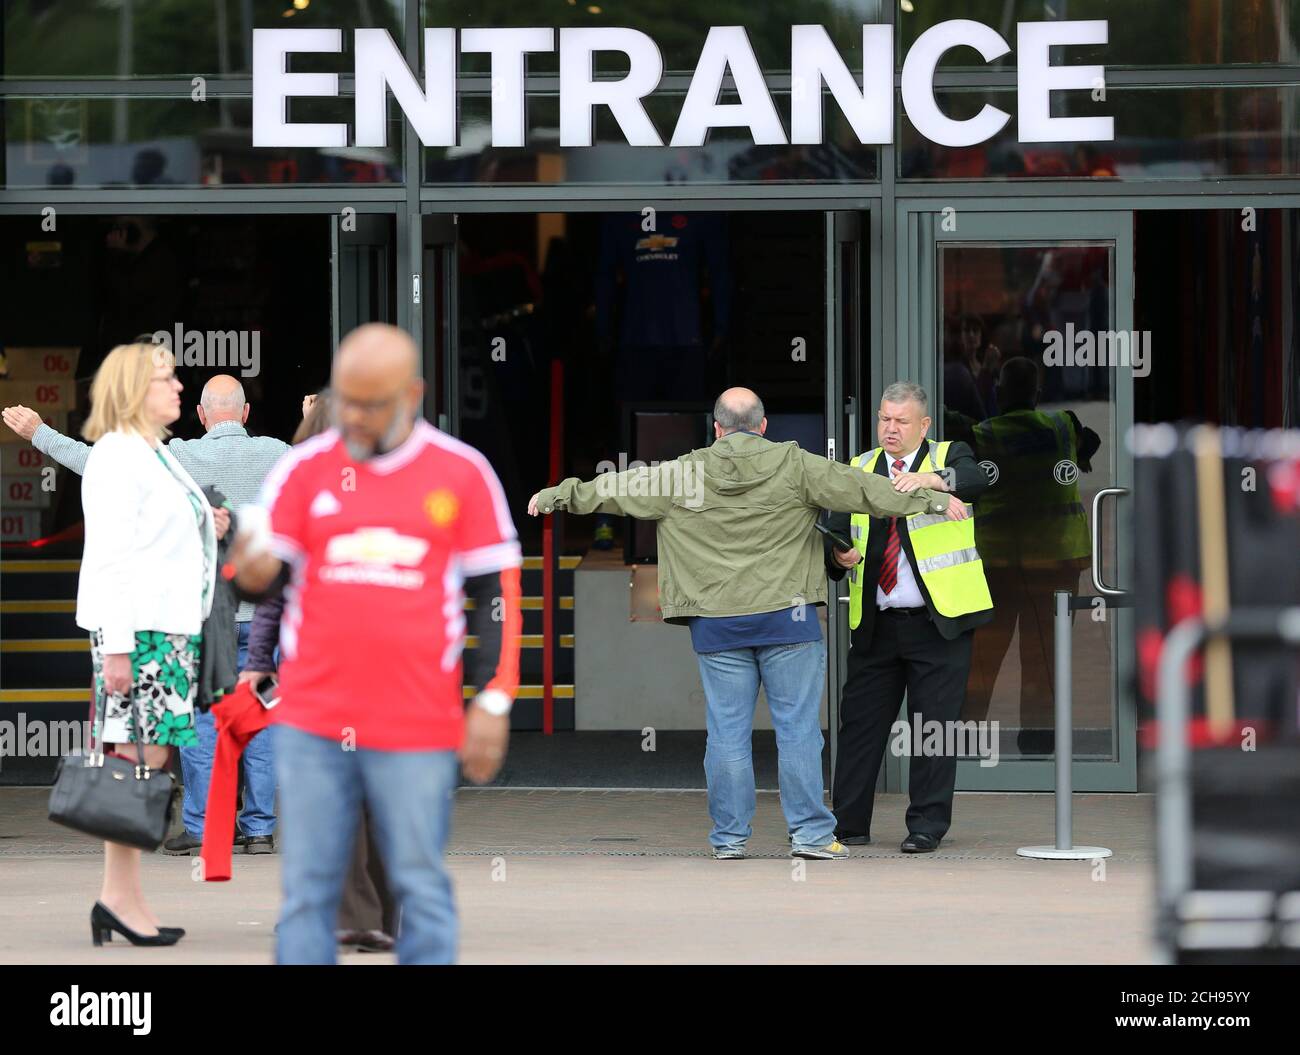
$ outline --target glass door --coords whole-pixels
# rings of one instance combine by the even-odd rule
[[[353,329],[366,322],[397,322],[397,292],[395,278],[394,216],[390,214],[367,214],[354,212],[344,215],[334,215],[331,219],[331,254],[333,265],[332,313],[333,347],[337,348],[340,339]]]
[[[460,427],[459,404],[457,286],[458,280],[457,257],[458,216],[445,213],[421,215],[421,261],[418,305],[424,351],[423,369],[426,382],[425,417],[446,432],[458,436]]]
[[[662,201],[645,208],[612,205],[608,211],[483,211],[424,215],[422,304],[426,361],[441,363],[442,384],[433,409],[456,435],[482,452],[499,475],[524,548],[524,612],[521,698],[511,715],[515,734],[507,781],[535,785],[702,787],[705,716],[696,660],[687,630],[663,625],[658,605],[654,524],[611,515],[534,518],[522,514],[530,495],[552,478],[590,478],[634,464],[667,460],[712,442],[711,412],[718,393],[733,385],[752,387],[766,404],[768,436],[825,457],[839,417],[827,420],[828,329],[825,210],[725,211],[701,202]],[[777,787],[775,737],[765,702],[755,710],[755,766],[760,788]],[[677,753],[647,751],[641,746],[646,728],[655,729]]]
[[[1102,579],[1115,587],[1115,569],[1126,566],[1125,540],[1116,535],[1114,488],[1129,487],[1132,467],[1124,443],[1132,417],[1132,376],[1149,354],[1149,342],[1133,330],[1132,216],[1126,212],[1007,213],[966,207],[907,212],[899,234],[907,243],[907,270],[897,288],[900,340],[899,375],[919,378],[931,393],[935,438],[968,443],[991,483],[976,505],[976,538],[994,603],[993,621],[976,630],[962,723],[981,723],[959,766],[959,790],[1043,790],[1051,787],[1054,755],[1054,592],[1096,599],[1072,616],[1074,789],[1079,790],[1136,790],[1135,720],[1125,643],[1132,642],[1131,610],[1112,605],[1092,583],[1094,521],[1099,515]],[[890,755],[900,789],[906,787],[907,758]]]

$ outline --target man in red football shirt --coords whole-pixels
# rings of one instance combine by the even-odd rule
[[[457,924],[451,888],[443,860],[459,758],[470,781],[490,781],[505,758],[510,707],[518,682],[520,548],[500,483],[483,455],[418,418],[423,394],[414,343],[401,329],[372,323],[355,330],[340,344],[332,367],[333,428],[296,446],[270,471],[257,505],[239,510],[240,532],[232,555],[239,585],[259,593],[290,568],[281,636],[280,701],[274,713],[281,810],[284,832],[282,909],[277,941],[278,963],[328,963],[336,960],[335,920],[361,802],[369,809],[400,914],[397,954],[401,963],[443,963],[455,959]],[[466,659],[464,681],[479,687],[472,706],[463,705],[461,654],[466,634],[465,595],[476,601],[469,615],[479,645]]]

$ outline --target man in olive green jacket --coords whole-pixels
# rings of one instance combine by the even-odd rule
[[[951,495],[926,488],[900,493],[885,478],[805,452],[794,442],[776,444],[762,437],[767,425],[761,400],[749,389],[733,388],[721,394],[714,408],[715,444],[666,463],[606,474],[586,483],[570,478],[533,496],[527,509],[532,516],[554,512],[623,514],[657,522],[659,596],[665,622],[689,625],[706,696],[708,735],[705,762],[715,858],[743,858],[756,802],[751,749],[753,712],[760,682],[766,690],[777,738],[781,798],[794,856],[815,859],[847,858],[848,852],[834,837],[835,818],[824,802],[819,708],[825,673],[825,648],[814,606],[826,604],[827,586],[822,543],[813,526],[822,509],[887,517],[926,512],[964,518],[966,507]]]

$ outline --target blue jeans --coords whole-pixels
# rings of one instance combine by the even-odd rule
[[[364,799],[399,915],[397,957],[402,964],[443,964],[455,962],[458,928],[451,883],[442,860],[459,769],[455,751],[385,751],[369,749],[344,750],[339,740],[320,737],[286,725],[275,725],[276,753],[285,835],[281,852],[283,899],[277,934],[278,964],[327,964],[336,962],[336,929],[341,893],[352,855],[360,808]]]
[[[242,755],[243,791],[243,808],[238,818],[238,829],[248,836],[272,835],[275,827],[275,803],[276,779],[272,738],[268,729],[253,737],[246,746]],[[197,746],[180,748],[184,788],[182,816],[186,832],[194,838],[202,839],[207,798],[216,742],[215,720],[210,711],[201,713],[196,710],[194,717],[199,742]],[[238,623],[238,667],[242,672],[247,660],[248,640],[251,623]]]
[[[824,800],[822,765],[823,734],[820,725],[819,706],[825,679],[826,654],[824,641],[792,643],[697,654],[707,705],[707,742],[705,762],[709,809],[713,827],[709,840],[714,847],[742,848],[753,832],[750,823],[756,806],[752,751],[753,718],[760,682],[765,689],[777,740],[780,800],[794,847],[821,847],[833,840],[835,818]]]

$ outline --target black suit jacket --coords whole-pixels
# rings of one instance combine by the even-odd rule
[[[850,634],[852,647],[865,649],[870,645],[877,609],[875,599],[888,532],[888,519],[872,517],[866,554],[862,566],[864,598],[860,626]],[[900,523],[900,542],[931,617],[942,637],[950,641],[992,619],[992,609],[951,618],[937,612],[918,570],[910,535],[904,518]],[[988,478],[976,461],[970,447],[966,443],[954,442],[949,449],[945,468],[951,469],[952,491],[965,502],[971,502],[989,486]],[[851,536],[850,513],[831,513],[827,525],[845,536]],[[833,560],[831,543],[826,539],[825,550],[827,571],[831,579],[839,581],[847,572]],[[926,440],[906,470],[917,472],[932,441]],[[883,451],[875,466],[875,473],[888,477],[889,455]]]

